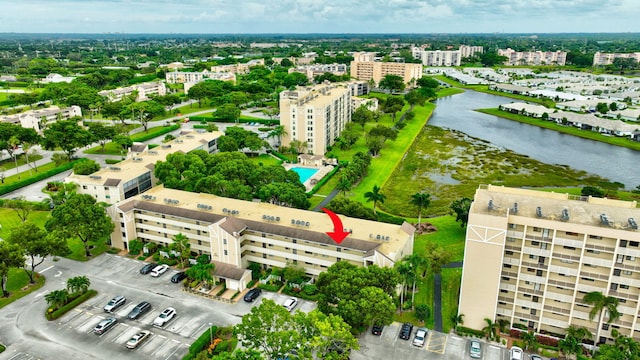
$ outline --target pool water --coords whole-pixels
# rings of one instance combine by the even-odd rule
[[[289,169],[295,171],[299,175],[301,183],[303,183],[303,184],[312,176],[318,171],[318,169],[308,168],[296,167],[292,167],[294,168]]]

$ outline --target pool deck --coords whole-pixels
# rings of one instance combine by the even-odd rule
[[[316,184],[325,176],[334,169],[334,165],[327,165],[320,167],[307,166],[298,164],[283,164],[284,168],[288,170],[295,168],[301,168],[312,169],[319,170],[303,183],[307,192],[311,191]]]

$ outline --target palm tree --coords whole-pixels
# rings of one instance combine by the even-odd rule
[[[537,351],[539,344],[538,340],[535,335],[536,334],[532,331],[528,331],[530,332],[524,332],[520,334],[520,338],[522,339],[525,351],[526,350],[530,350]]]
[[[181,268],[185,269],[185,263],[184,265],[185,260],[189,257],[190,253],[190,247],[189,238],[182,233],[178,233],[173,237],[173,241],[172,246],[173,248],[179,255],[181,266]]]
[[[90,280],[85,276],[76,276],[78,277],[73,277],[68,279],[67,282],[67,290],[73,294],[79,293],[83,293],[87,291],[90,285]]]
[[[395,264],[396,271],[401,275],[402,281],[402,285],[400,297],[400,311],[403,312],[404,296],[406,287],[406,283],[410,273],[411,273],[411,266],[408,261],[400,261]]]
[[[55,290],[50,292],[44,296],[45,299],[51,308],[55,308],[56,309],[64,305],[68,301],[69,297],[69,292],[65,289],[60,290]]]
[[[415,293],[416,281],[419,275],[421,268],[427,265],[427,260],[423,257],[417,254],[412,254],[405,257],[405,260],[411,265],[411,269],[413,274],[412,301],[412,309],[415,303]]]
[[[455,331],[457,331],[457,327],[464,324],[464,314],[454,314],[452,315],[451,316],[451,320],[454,325],[453,324],[454,330]]]
[[[485,317],[484,321],[488,324],[482,330],[486,339],[491,341],[492,340],[496,339],[498,337],[497,332],[499,325],[498,323],[494,323],[491,319]]]
[[[565,329],[566,334],[565,338],[569,337],[573,337],[574,338],[581,341],[585,339],[590,339],[594,336],[593,335],[588,329],[584,327],[580,327],[573,325],[572,325]]]
[[[427,208],[430,204],[430,194],[424,193],[415,193],[414,195],[413,193],[410,203],[418,207],[418,225],[420,225],[421,221],[421,212],[423,208]]]
[[[283,125],[278,125],[272,130],[268,133],[268,138],[275,137],[278,139],[278,146],[280,146],[282,137],[288,135],[287,131]]]
[[[367,202],[369,202],[373,201],[373,208],[374,214],[378,215],[377,214],[376,210],[376,206],[378,202],[383,203],[386,198],[385,194],[380,193],[380,188],[376,185],[375,184],[372,190],[373,191],[366,192],[364,195],[367,200]]]
[[[351,190],[352,184],[350,180],[349,180],[347,176],[343,175],[340,179],[337,185],[338,190],[343,192],[343,197],[346,197],[346,193],[350,190]]]
[[[568,358],[573,358],[571,355],[581,354],[583,348],[581,342],[576,338],[572,336],[568,336],[564,339],[559,340],[558,345],[558,349]]]
[[[611,296],[605,296],[602,292],[594,291],[584,295],[583,301],[587,304],[593,305],[593,307],[589,314],[589,319],[592,320],[598,315],[598,325],[595,336],[595,343],[599,343],[601,325],[604,317],[605,309],[608,315],[607,321],[608,325],[618,319],[621,315],[617,309],[618,303],[618,299]]]

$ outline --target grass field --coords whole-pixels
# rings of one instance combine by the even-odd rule
[[[30,169],[31,170],[24,171],[17,174],[13,171],[5,171],[5,177],[3,185],[7,185],[26,178],[36,174],[35,171]],[[43,172],[48,171],[57,167],[54,162],[52,162],[41,165],[38,165],[38,171]]]
[[[35,284],[29,284],[29,277],[23,269],[19,268],[10,268],[7,280],[7,291],[11,292],[9,298],[0,297],[0,308],[1,308],[42,287],[45,282],[45,277],[37,274],[35,278]]]
[[[135,142],[140,141],[140,139],[148,136],[157,137],[164,135],[168,132],[174,131],[176,129],[170,129],[170,127],[162,126],[157,127],[149,128],[147,132],[141,132],[131,135],[131,139]],[[101,146],[97,146],[90,149],[85,150],[84,153],[89,154],[121,155],[121,147],[117,144],[113,142],[108,142],[103,153]]]
[[[16,166],[16,162],[12,159],[7,159],[0,161],[0,169],[4,169],[4,171],[7,171],[15,168]],[[26,158],[24,154],[17,156],[17,162],[18,166],[24,165],[28,162],[26,162]],[[38,154],[30,154],[29,157],[29,162],[32,163],[38,160],[42,159],[42,155]]]

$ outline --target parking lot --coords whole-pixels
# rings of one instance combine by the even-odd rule
[[[414,327],[409,340],[404,340],[399,338],[401,323],[395,322],[388,326],[385,326],[381,336],[377,336],[368,331],[360,336],[360,350],[352,352],[350,359],[355,360],[375,359],[386,360],[423,359],[441,359],[450,360],[469,359],[469,339],[463,338],[453,335],[448,335],[429,330],[427,338],[423,347],[417,347],[412,345],[413,336],[418,328]],[[504,348],[483,343],[483,360],[507,360],[507,352]]]
[[[139,274],[144,262],[114,255],[105,254],[88,262],[80,263],[65,259],[43,266],[41,271],[47,276],[47,286],[21,300],[24,304],[0,315],[0,331],[3,335],[3,339],[10,347],[1,355],[0,359],[50,359],[53,353],[55,358],[80,359],[130,358],[135,359],[181,359],[186,353],[189,346],[211,323],[217,326],[232,325],[241,322],[241,317],[266,298],[282,304],[288,295],[265,292],[253,303],[246,303],[240,298],[237,304],[222,303],[181,291],[181,284],[170,283],[170,279],[178,270],[171,269],[159,277]],[[97,295],[55,321],[47,322],[43,315],[47,305],[43,297],[47,292],[66,287],[66,278],[85,274],[91,280],[91,288],[99,291]],[[153,321],[161,311],[169,306],[175,308],[178,315],[161,328],[153,326]],[[151,336],[136,349],[127,349],[125,343],[139,330],[150,330]],[[144,300],[152,304],[152,309],[136,320],[130,320],[127,316],[131,309]],[[117,324],[102,335],[93,334],[93,329],[101,320],[112,316],[118,319]],[[127,302],[112,313],[105,313],[103,307],[116,295],[124,295]],[[295,311],[311,311],[316,307],[315,303],[300,299]]]

